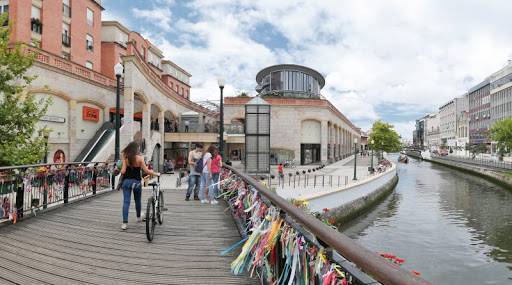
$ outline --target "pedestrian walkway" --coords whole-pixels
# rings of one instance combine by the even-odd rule
[[[318,167],[314,165],[310,166],[302,166],[296,169],[284,169],[285,176],[283,180],[277,179],[271,180],[272,186],[281,197],[288,199],[296,199],[316,193],[340,189],[348,187],[354,183],[362,181],[366,179],[371,175],[368,170],[370,163],[371,157],[367,156],[358,156],[357,161],[356,174],[357,180],[353,180],[354,176],[354,162],[353,157],[342,160],[328,165],[321,169],[311,172],[307,172],[307,169]],[[377,160],[374,156],[374,167],[377,167]],[[305,175],[301,172],[306,169]],[[295,175],[298,170],[299,175]],[[293,173],[290,177],[288,173]]]
[[[165,214],[163,225],[157,225],[153,242],[149,243],[145,237],[145,223],[136,223],[134,206],[132,202],[127,232],[121,230],[121,209],[122,193],[117,191],[111,192],[30,218],[16,224],[0,228],[0,253],[0,284],[7,284],[256,284],[258,280],[250,279],[246,276],[234,276],[230,271],[230,264],[239,252],[234,252],[226,256],[221,256],[220,252],[241,239],[230,214],[225,209],[224,203],[217,205],[202,205],[197,201],[184,201],[185,193],[181,190],[165,189],[165,204],[168,210]],[[162,185],[173,187],[175,182],[172,177],[167,175],[162,177]],[[143,196],[143,211],[145,211],[145,201],[151,192],[145,190]]]

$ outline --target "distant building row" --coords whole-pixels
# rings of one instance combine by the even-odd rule
[[[465,151],[467,145],[483,144],[487,146],[488,153],[496,153],[495,143],[489,138],[489,130],[493,123],[502,119],[512,117],[512,61],[507,66],[496,72],[477,85],[469,89],[468,92],[457,98],[451,100],[439,108],[438,112],[426,115],[416,121],[416,127],[413,133],[413,142],[416,147],[433,150],[434,149],[444,148],[452,151]]]

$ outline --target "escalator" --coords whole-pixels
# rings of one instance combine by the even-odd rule
[[[109,140],[115,133],[115,125],[111,122],[105,122],[101,127],[95,134],[92,139],[91,139],[80,153],[75,160],[75,162],[81,162],[92,161],[96,156],[102,149]]]

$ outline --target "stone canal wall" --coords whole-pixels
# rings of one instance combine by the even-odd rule
[[[492,182],[500,185],[512,191],[512,172],[507,173],[507,171],[501,171],[496,169],[492,169],[482,166],[453,161],[441,158],[434,157],[430,156],[430,153],[424,153],[417,151],[411,150],[405,151],[409,156],[431,162],[439,164],[476,175],[486,179]]]
[[[453,168],[459,170],[465,171],[475,175],[477,175],[490,181],[503,186],[511,191],[512,191],[512,172],[508,176],[505,171],[501,171],[464,163],[451,161],[440,158],[430,157],[432,158],[423,158],[424,160],[432,162]]]
[[[394,164],[386,172],[377,174],[357,183],[347,188],[338,190],[319,193],[303,198],[309,202],[309,209],[314,212],[321,212],[325,208],[329,209],[329,216],[334,216],[339,223],[354,218],[379,201],[386,196],[389,192],[393,190],[398,180],[396,165]]]

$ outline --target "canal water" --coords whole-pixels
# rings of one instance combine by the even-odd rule
[[[405,263],[402,268],[419,271],[422,277],[437,284],[512,284],[512,192],[472,175],[431,163],[410,159],[408,164],[398,164],[399,181],[393,193],[377,206],[364,215],[341,227],[341,231],[370,249],[379,252],[388,252],[405,259]]]

